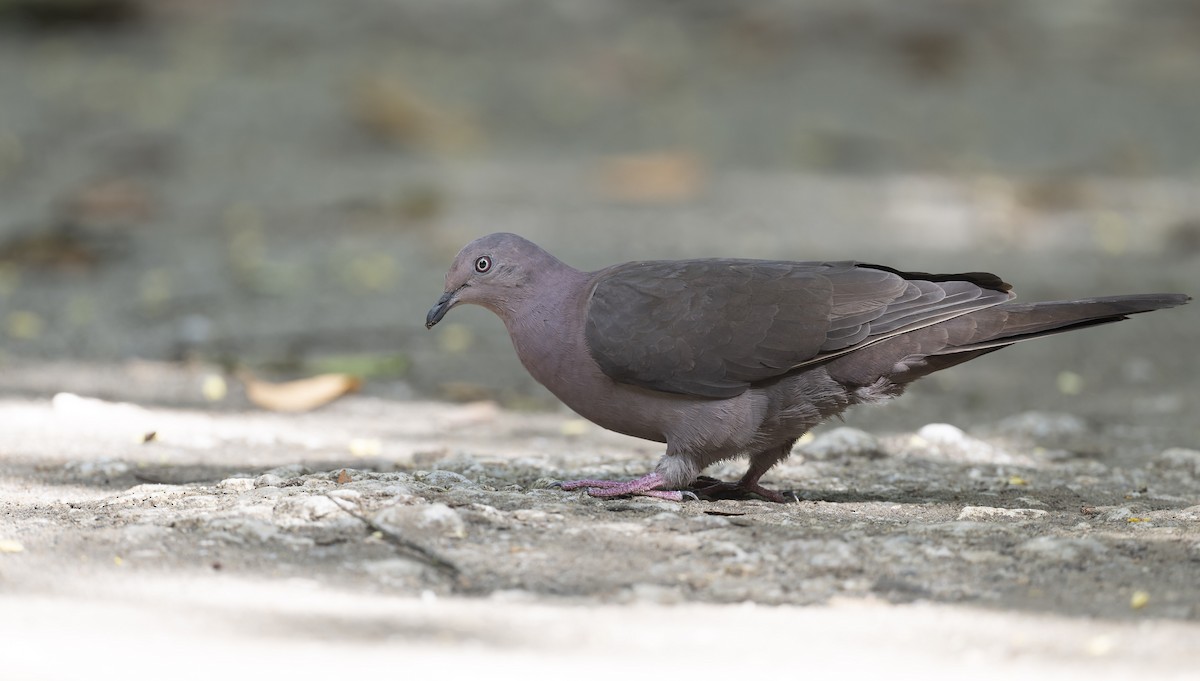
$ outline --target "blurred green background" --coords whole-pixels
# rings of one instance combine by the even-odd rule
[[[248,367],[269,377],[345,371],[366,376],[368,393],[498,400],[513,407],[554,403],[522,372],[499,322],[480,310],[457,310],[433,333],[422,328],[424,313],[441,292],[441,275],[460,245],[489,231],[518,231],[582,269],[629,259],[718,255],[797,259],[863,259],[925,271],[994,270],[1015,282],[1025,299],[1200,288],[1200,3],[1189,0],[870,1],[743,2],[642,0],[0,0],[0,390],[42,394],[71,384],[74,365],[126,366],[133,360],[179,362],[181,367]],[[1196,314],[1189,308],[1107,337],[1085,357],[1063,342],[1043,356],[1089,379],[1193,386]],[[1037,406],[1055,393],[1054,373],[1017,380],[998,361],[987,375]],[[119,392],[140,374],[121,369],[89,386],[93,393]],[[167,400],[202,400],[185,390]]]

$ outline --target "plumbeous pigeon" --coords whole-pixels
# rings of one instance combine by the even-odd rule
[[[765,472],[788,454],[801,434],[855,404],[878,402],[900,395],[913,380],[1025,340],[1125,319],[1130,315],[1183,304],[1191,298],[1181,294],[1146,294],[1050,302],[1014,303],[1011,285],[991,273],[928,274],[863,263],[725,259],[628,262],[592,272],[577,271],[521,236],[498,232],[464,246],[446,274],[444,293],[428,313],[425,326],[432,327],[454,306],[468,302],[485,307],[503,319],[520,360],[533,377],[578,414],[606,429],[666,444],[666,451],[652,473],[628,482],[582,480],[559,483],[564,490],[584,488],[595,498],[637,494],[677,500],[687,497],[786,499],[758,482]],[[737,483],[726,483],[699,476],[709,464],[743,454],[749,457],[748,471]]]

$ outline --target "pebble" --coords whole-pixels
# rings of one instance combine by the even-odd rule
[[[924,426],[917,431],[917,435],[928,442],[936,444],[960,444],[968,441],[968,436],[959,428],[950,424],[942,423],[932,423]]]
[[[255,479],[247,477],[234,477],[222,480],[216,484],[217,488],[236,491],[247,491],[252,489],[256,486]]]
[[[465,487],[477,487],[476,483],[462,475],[451,471],[443,470],[436,470],[423,473],[418,473],[414,476],[417,480],[430,486],[446,488]]]
[[[1107,509],[1100,515],[1100,519],[1106,522],[1127,523],[1129,519],[1138,515],[1138,513],[1135,509],[1128,506],[1120,506]]]
[[[465,508],[471,516],[473,520],[499,527],[506,527],[509,523],[505,514],[493,506],[481,503],[472,503]]]
[[[318,520],[334,514],[342,514],[341,507],[333,500],[324,496],[312,495],[310,496],[298,496],[283,498],[274,506],[274,516],[277,523],[306,523]]]
[[[1181,448],[1170,448],[1159,454],[1156,458],[1156,462],[1164,467],[1189,471],[1192,475],[1200,477],[1200,450]]]
[[[112,478],[121,476],[129,472],[130,468],[129,464],[121,460],[102,458],[89,461],[70,462],[64,466],[65,471],[73,475],[83,477],[95,477]]]
[[[994,520],[1015,520],[1020,521],[1044,518],[1049,515],[1048,511],[1039,509],[1023,508],[1017,508],[1013,509],[981,506],[968,506],[963,508],[958,516],[958,520],[965,521],[977,520],[981,521]]]
[[[302,464],[291,464],[283,466],[275,467],[265,472],[264,475],[273,475],[285,480],[292,479],[312,474],[313,470]]]
[[[541,510],[535,509],[520,509],[513,512],[513,517],[519,521],[529,523],[545,523],[548,519],[548,514]]]
[[[1007,453],[967,434],[958,427],[944,423],[931,423],[920,428],[915,435],[914,443],[922,448],[931,447],[939,454],[952,460],[997,463],[1014,463],[1013,457]]]
[[[820,460],[850,456],[866,456],[879,455],[881,451],[880,444],[877,438],[869,433],[858,429],[847,427],[839,427],[817,437],[810,443],[799,448],[805,456]]]
[[[420,533],[455,538],[464,538],[466,534],[466,523],[458,512],[444,504],[436,503],[420,506],[398,505],[389,506],[374,514],[373,521],[377,524],[397,532],[402,536],[415,530]]]
[[[277,487],[283,483],[284,479],[278,475],[270,473],[266,473],[257,477],[254,481],[254,485],[256,488],[267,487]]]

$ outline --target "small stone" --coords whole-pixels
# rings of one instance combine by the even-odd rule
[[[477,487],[475,483],[461,474],[445,470],[435,470],[416,476],[418,480],[430,486],[444,488],[467,487]]]
[[[271,487],[278,487],[283,483],[284,479],[280,476],[275,474],[268,473],[258,476],[254,481],[254,488]]]
[[[278,531],[272,523],[257,519],[241,517],[232,517],[212,520],[207,524],[207,528],[215,534],[225,535],[222,538],[231,543],[241,544],[247,541],[258,543],[265,543],[276,538]]]
[[[216,488],[237,491],[246,491],[252,489],[256,486],[255,479],[247,477],[235,477],[224,479],[217,483]]]
[[[868,456],[879,455],[881,451],[878,439],[864,431],[847,427],[840,427],[816,437],[812,442],[801,447],[801,452],[806,456],[819,460],[851,456]]]
[[[466,507],[468,512],[473,519],[488,524],[502,527],[508,524],[507,518],[504,513],[492,506],[480,503],[473,503]]]
[[[326,496],[299,496],[282,499],[274,508],[274,514],[276,521],[306,523],[318,520],[332,515],[341,513],[341,507],[334,501]]]
[[[964,431],[950,424],[940,423],[932,423],[924,426],[917,431],[917,435],[928,442],[935,444],[959,444],[964,442],[968,439]]]
[[[24,551],[25,549],[24,545],[19,541],[14,539],[0,539],[0,553],[19,553]]]
[[[397,505],[386,507],[375,514],[373,520],[376,524],[392,529],[402,536],[414,530],[423,533],[463,539],[466,535],[466,523],[456,511],[445,505],[439,503],[422,506],[407,506]]]
[[[1156,458],[1157,463],[1164,467],[1187,471],[1200,478],[1200,451],[1186,448],[1170,448],[1159,454]]]
[[[1033,520],[1043,518],[1049,515],[1047,511],[1039,509],[1023,508],[1014,509],[978,506],[967,506],[962,509],[957,519],[961,521],[980,521],[997,520],[1016,521]]]
[[[537,509],[519,509],[513,513],[513,517],[519,521],[529,523],[542,523],[547,522],[548,514],[541,510]]]
[[[327,493],[329,497],[331,497],[356,503],[362,499],[362,494],[360,491],[353,489],[336,489]]]
[[[1137,517],[1136,513],[1133,508],[1126,506],[1120,506],[1107,509],[1101,514],[1101,520],[1108,522],[1126,523],[1132,518]]]
[[[290,464],[283,466],[275,467],[265,472],[264,475],[274,475],[286,480],[294,479],[306,475],[312,474],[312,470],[303,464]]]
[[[102,458],[89,461],[72,462],[65,465],[65,469],[68,473],[81,477],[116,478],[129,472],[130,468],[128,463],[114,459]]]

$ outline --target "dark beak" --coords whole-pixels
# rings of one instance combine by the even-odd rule
[[[425,325],[428,330],[439,322],[445,315],[453,304],[455,295],[457,291],[445,292],[428,312]]]

